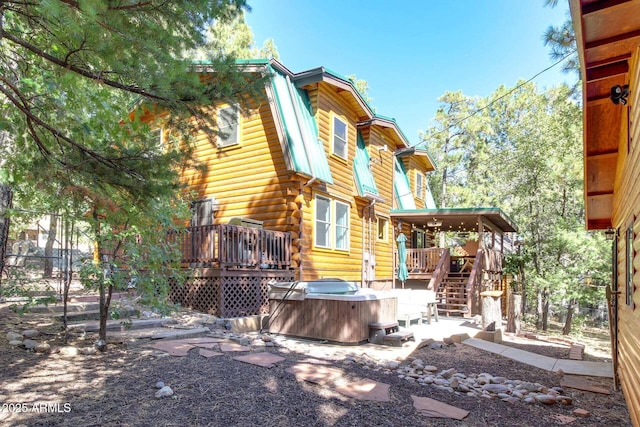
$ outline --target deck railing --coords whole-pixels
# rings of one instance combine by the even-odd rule
[[[445,249],[441,248],[407,248],[407,267],[409,272],[422,273],[431,273],[435,271]]]
[[[224,224],[215,224],[200,226],[188,227],[184,230],[169,233],[168,239],[178,244],[181,250],[183,263],[194,264],[201,267],[237,268],[250,269],[288,269],[291,264],[291,238],[290,233]]]

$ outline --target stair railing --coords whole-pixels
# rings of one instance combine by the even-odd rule
[[[447,277],[450,271],[450,249],[443,249],[440,259],[435,269],[427,287],[428,290],[432,290],[436,293],[445,277]]]
[[[480,294],[482,285],[482,278],[484,266],[484,254],[483,249],[478,249],[470,274],[468,281],[467,280],[466,293],[467,315],[469,316],[475,313],[479,313],[481,310]]]

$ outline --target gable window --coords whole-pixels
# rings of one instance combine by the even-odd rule
[[[350,232],[349,227],[349,223],[350,205],[327,197],[316,195],[315,200],[315,246],[321,248],[341,250],[349,250],[349,236]]]
[[[218,108],[217,120],[219,135],[218,133],[217,142],[218,147],[226,147],[240,143],[239,138],[239,112],[236,107],[228,106],[226,107]]]
[[[214,213],[217,208],[217,203],[215,198],[209,198],[192,202],[191,205],[191,226],[199,226],[212,225],[213,223]]]
[[[425,175],[419,172],[416,172],[416,180],[415,193],[415,197],[419,199],[424,199],[425,189]]]
[[[383,241],[387,241],[388,239],[388,219],[384,217],[378,216],[377,221],[377,235],[378,240]]]
[[[333,140],[332,145],[333,153],[343,159],[347,160],[348,154],[348,127],[347,123],[340,118],[334,115],[333,118]]]

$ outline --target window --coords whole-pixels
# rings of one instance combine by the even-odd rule
[[[218,138],[218,147],[225,147],[237,144],[239,143],[239,112],[236,107],[228,106],[226,107],[218,108],[218,116],[217,121],[219,133]]]
[[[627,306],[633,306],[633,297],[634,289],[633,280],[634,272],[633,261],[634,255],[633,242],[634,238],[633,227],[632,223],[626,231],[626,289],[626,302]]]
[[[416,180],[415,193],[415,197],[419,199],[424,199],[425,189],[425,178],[423,174],[419,172],[416,171]]]
[[[335,215],[336,219],[335,232],[335,248],[342,250],[349,250],[349,207],[347,204],[336,201],[335,204]]]
[[[347,123],[338,117],[334,115],[333,118],[333,143],[332,145],[334,154],[346,160],[348,156],[348,127]]]
[[[218,206],[215,198],[210,198],[208,199],[204,199],[192,202],[191,205],[191,211],[192,215],[191,222],[191,226],[199,226],[212,225],[215,212]]]
[[[378,216],[377,221],[377,228],[378,240],[385,241],[389,240],[388,239],[388,220],[387,218]]]
[[[315,229],[316,235],[316,240],[315,244],[319,247],[330,248],[331,212],[331,200],[323,197],[317,196],[315,201],[316,209],[316,225]]]
[[[412,230],[411,248],[423,248],[427,247],[427,241],[425,233],[421,230]]]
[[[317,195],[315,198],[315,246],[321,248],[341,250],[349,250],[349,222],[350,206],[345,203],[337,201],[327,197]]]

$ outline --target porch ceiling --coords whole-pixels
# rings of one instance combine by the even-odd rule
[[[640,43],[640,0],[570,0],[571,13],[575,31],[583,82],[585,190],[586,215],[587,229],[602,229],[611,226],[611,221],[616,172],[620,139],[624,136],[623,123],[625,106],[621,104],[616,105],[609,99],[612,86],[629,84],[629,72],[631,56]]]
[[[391,217],[397,221],[401,221],[412,224],[416,226],[430,228],[429,223],[435,219],[443,222],[439,229],[445,231],[473,231],[478,229],[480,218],[486,227],[490,228],[497,232],[518,232],[515,224],[500,208],[453,208],[451,209],[432,209],[410,210],[391,210]]]

